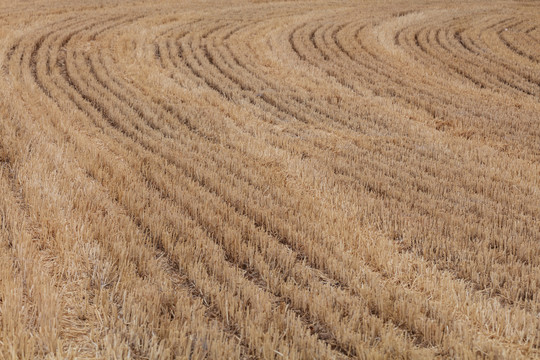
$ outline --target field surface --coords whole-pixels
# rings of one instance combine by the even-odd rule
[[[197,1],[0,1],[0,359],[60,358],[93,359],[303,359],[466,358],[507,359],[540,358],[540,3],[536,1],[291,1],[287,2]]]

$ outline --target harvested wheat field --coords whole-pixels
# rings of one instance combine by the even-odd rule
[[[536,1],[286,1],[44,1],[0,0],[0,359],[321,359],[540,358],[540,3]]]

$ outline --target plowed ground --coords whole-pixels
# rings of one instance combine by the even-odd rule
[[[0,358],[211,359],[478,358],[540,358],[540,6],[538,2],[331,1],[317,2],[9,1],[0,1]]]

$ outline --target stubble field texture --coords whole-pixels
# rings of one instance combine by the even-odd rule
[[[540,357],[540,7],[539,1],[285,1],[0,1],[0,359],[61,358],[92,359],[315,359],[454,358],[519,359]]]

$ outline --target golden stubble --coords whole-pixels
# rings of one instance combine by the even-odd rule
[[[539,356],[540,224],[540,121],[540,25],[536,4],[527,2],[465,2],[458,4],[415,1],[375,2],[122,2],[29,2],[1,5],[0,11],[0,358],[184,358],[188,359],[263,358],[534,358]]]

